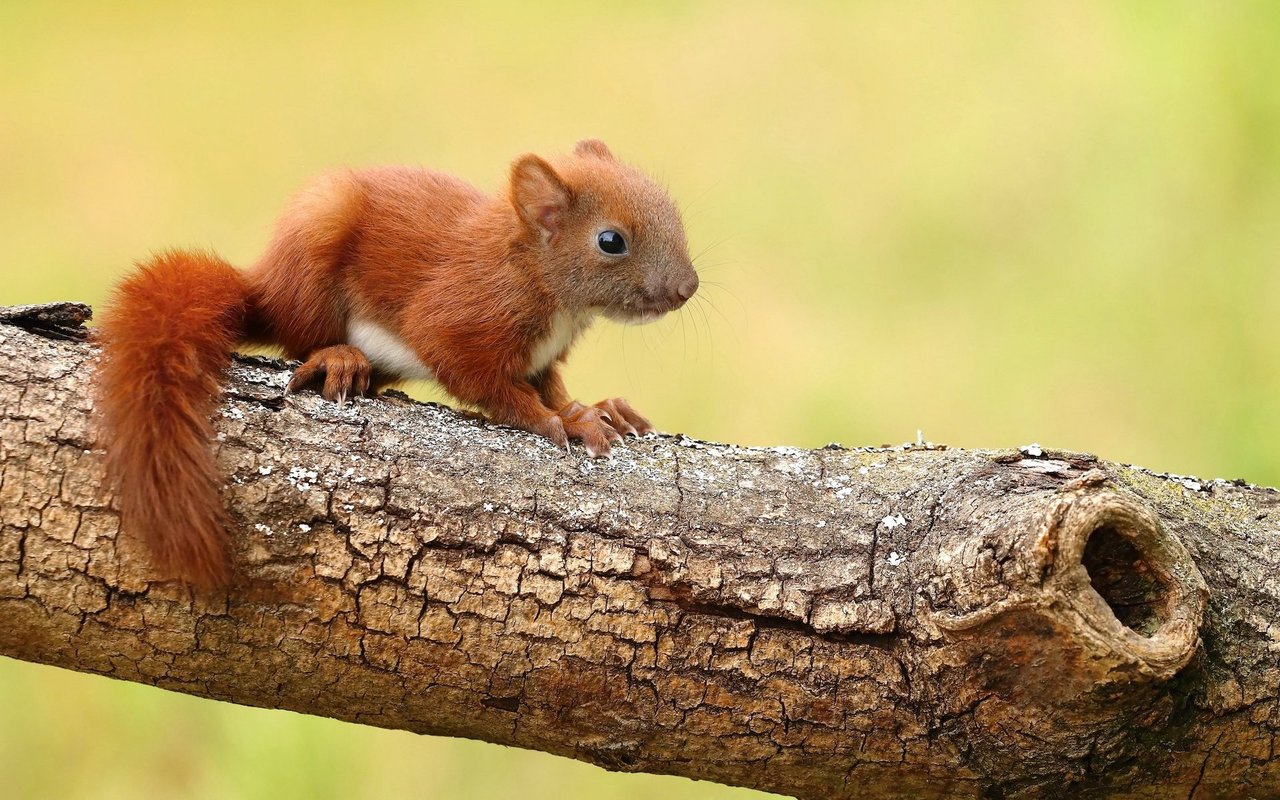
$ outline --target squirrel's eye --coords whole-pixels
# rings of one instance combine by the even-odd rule
[[[616,256],[626,254],[628,248],[625,240],[621,234],[613,230],[605,230],[598,235],[597,242],[599,248],[603,253]]]

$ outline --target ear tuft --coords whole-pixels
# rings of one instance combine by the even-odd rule
[[[515,161],[512,167],[510,181],[510,200],[524,222],[533,230],[542,233],[548,241],[559,230],[560,216],[569,208],[572,198],[570,190],[551,165],[536,155],[527,153]]]
[[[608,160],[615,160],[615,157],[605,143],[597,139],[583,139],[576,144],[574,150],[574,155],[581,156],[592,156]]]

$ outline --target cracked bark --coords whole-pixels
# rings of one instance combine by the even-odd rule
[[[200,595],[153,575],[139,546],[120,532],[90,433],[92,345],[74,340],[88,309],[63,305],[0,311],[0,654],[209,697],[433,734],[464,736],[566,755],[616,770],[672,773],[810,798],[1035,797],[1069,788],[1075,798],[1280,797],[1275,745],[1280,667],[1280,494],[1239,482],[1199,482],[1062,452],[745,448],[667,436],[629,444],[605,463],[565,456],[531,435],[490,426],[395,394],[338,408],[311,394],[281,399],[286,374],[277,362],[244,358],[232,369],[215,445],[227,482],[239,576],[230,592]]]

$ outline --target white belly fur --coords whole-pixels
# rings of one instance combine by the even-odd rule
[[[408,379],[432,380],[434,376],[432,372],[398,336],[379,324],[364,319],[352,318],[348,321],[347,340],[349,344],[361,350],[378,371]]]
[[[569,346],[578,335],[589,326],[594,317],[592,313],[572,315],[563,311],[557,311],[552,318],[550,330],[542,339],[534,343],[530,353],[530,363],[525,377],[532,377],[546,370]]]
[[[435,375],[397,335],[379,324],[359,318],[352,318],[348,321],[347,340],[349,344],[361,350],[378,371],[408,379],[433,380]],[[551,326],[547,334],[535,343],[530,353],[530,361],[526,376],[531,377],[544,371],[566,350],[577,336],[591,324],[595,314],[572,315],[559,310],[553,317]]]

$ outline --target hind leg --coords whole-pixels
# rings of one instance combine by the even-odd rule
[[[305,362],[296,370],[286,390],[292,392],[317,382],[323,377],[321,393],[326,399],[343,404],[348,396],[368,394],[373,374],[373,367],[362,351],[350,345],[333,345],[312,352]]]
[[[349,255],[361,205],[361,190],[349,173],[334,173],[312,182],[292,199],[276,226],[276,231],[264,255],[245,275],[251,289],[251,307],[254,312],[250,336],[261,343],[281,347],[291,358],[308,358],[325,346],[346,339],[348,310],[357,292],[349,284]]]

